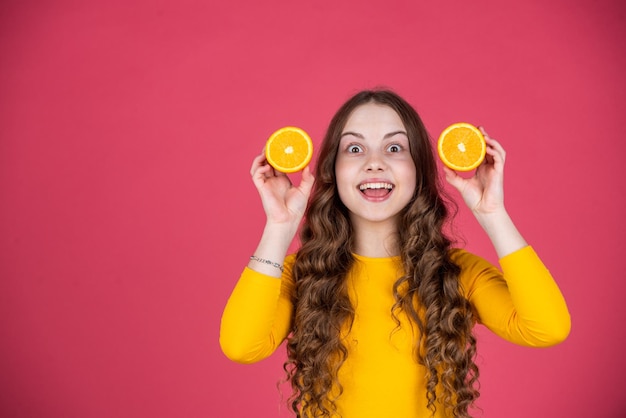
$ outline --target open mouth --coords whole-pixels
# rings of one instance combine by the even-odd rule
[[[374,198],[378,198],[383,197],[387,195],[392,191],[394,186],[390,183],[382,182],[373,182],[371,183],[364,183],[359,185],[359,189],[365,196]]]

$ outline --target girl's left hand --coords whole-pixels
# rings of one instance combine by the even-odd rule
[[[489,136],[486,132],[483,127],[478,127],[485,137],[486,145],[486,155],[484,161],[477,169],[473,177],[469,178],[464,178],[452,170],[445,166],[443,167],[447,181],[460,192],[466,204],[476,215],[493,213],[504,208],[503,176],[503,172],[506,154],[499,142]]]

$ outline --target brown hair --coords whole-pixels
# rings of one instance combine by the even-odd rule
[[[334,401],[343,389],[337,378],[338,371],[348,356],[348,350],[341,342],[342,331],[349,330],[354,318],[354,311],[348,296],[345,279],[353,263],[353,233],[348,211],[338,196],[335,174],[335,162],[342,130],[351,114],[358,106],[373,102],[391,107],[400,117],[407,131],[411,153],[416,169],[416,187],[413,198],[403,210],[398,230],[400,253],[405,273],[393,286],[395,301],[390,313],[398,325],[397,312],[402,309],[417,326],[421,334],[415,346],[416,360],[425,366],[427,373],[427,403],[433,414],[440,403],[456,417],[469,417],[468,409],[480,394],[475,387],[479,370],[474,362],[476,343],[472,330],[475,320],[469,303],[461,292],[458,279],[460,268],[450,260],[450,241],[442,231],[449,215],[440,189],[433,149],[427,132],[417,112],[402,98],[389,90],[368,90],[356,94],[341,107],[332,119],[320,150],[316,172],[316,181],[309,203],[300,237],[302,245],[296,256],[293,272],[295,284],[293,330],[287,344],[288,358],[284,366],[293,389],[291,407],[299,417],[303,409],[312,417],[330,416],[335,410]]]

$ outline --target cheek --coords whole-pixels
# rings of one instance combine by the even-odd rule
[[[343,163],[338,159],[336,163],[335,169],[335,173],[337,189],[340,198],[345,204],[345,199],[347,195],[352,188],[352,179],[350,167],[349,165]]]
[[[339,183],[347,181],[348,178],[349,180],[349,165],[341,158],[337,158],[335,164],[335,175],[336,181],[339,185]]]
[[[346,171],[342,166],[338,164],[336,167],[335,172],[335,176],[338,192],[339,190],[340,196],[343,190],[345,189],[348,177]]]
[[[415,190],[417,183],[416,175],[417,177],[417,171],[412,161],[411,162],[405,165],[403,170],[404,174],[405,180],[410,187],[411,190]]]

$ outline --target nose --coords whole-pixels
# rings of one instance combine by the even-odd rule
[[[365,166],[366,171],[370,172],[377,171],[385,171],[386,167],[383,157],[378,154],[380,153],[372,152],[368,157]]]

